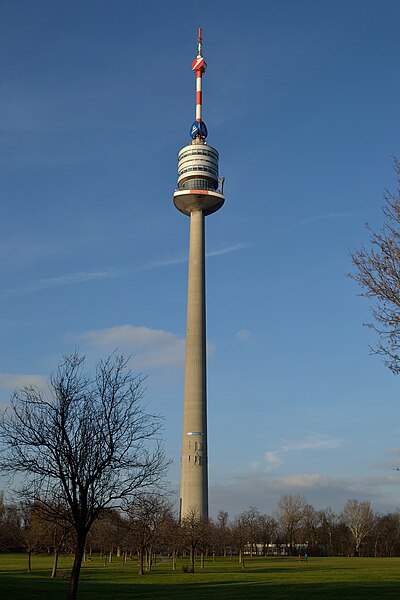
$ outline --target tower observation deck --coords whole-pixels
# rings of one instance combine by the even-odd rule
[[[202,55],[202,31],[199,27],[198,42],[198,54],[191,66],[196,75],[196,119],[192,125],[190,135],[192,139],[191,144],[182,148],[178,154],[178,186],[174,194],[174,204],[181,212],[189,216],[193,210],[202,210],[205,216],[218,210],[224,204],[224,197],[220,186],[218,166],[219,160],[219,155],[217,150],[207,144],[206,139],[208,134],[206,125],[202,119],[202,76],[206,69],[206,64]]]
[[[219,155],[217,150],[207,144],[207,128],[202,118],[202,77],[206,69],[206,64],[202,55],[202,31],[199,27],[197,55],[191,66],[196,76],[196,119],[190,129],[191,143],[180,150],[178,154],[178,185],[173,197],[176,208],[190,218],[189,262],[184,397],[183,431],[182,438],[180,501],[180,520],[195,513],[199,518],[208,518],[208,460],[207,427],[206,354],[206,310],[205,287],[205,216],[212,214],[222,207],[224,200],[223,190],[219,178]]]

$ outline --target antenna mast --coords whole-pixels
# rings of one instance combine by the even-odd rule
[[[202,76],[205,71],[207,66],[202,55],[202,28],[198,27],[198,40],[197,55],[195,59],[192,63],[192,69],[195,73],[196,77],[196,119],[191,128],[191,136],[193,140],[202,141],[204,142],[208,134],[206,125],[202,120]]]

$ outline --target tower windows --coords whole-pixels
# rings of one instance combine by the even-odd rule
[[[203,179],[192,179],[186,180],[183,184],[179,186],[179,189],[194,189],[198,190],[201,189],[215,191],[218,186],[217,182],[209,180],[205,178]]]

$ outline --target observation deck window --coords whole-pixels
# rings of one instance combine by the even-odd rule
[[[192,179],[187,181],[180,185],[178,189],[201,189],[215,191],[218,185],[216,181],[215,183],[205,179]]]
[[[218,177],[218,171],[210,167],[204,166],[189,166],[191,167],[186,167],[178,171],[178,177],[179,177],[183,174],[189,172],[193,172],[193,171],[197,172],[201,171],[205,172],[210,173],[216,177]]]

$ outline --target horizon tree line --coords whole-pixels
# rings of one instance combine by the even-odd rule
[[[306,552],[312,556],[366,556],[385,557],[400,556],[400,511],[380,514],[374,511],[369,500],[348,499],[339,513],[329,508],[317,510],[301,495],[282,494],[276,512],[271,515],[262,513],[254,506],[231,518],[226,511],[220,511],[215,519],[201,519],[194,510],[180,523],[167,495],[153,492],[139,494],[133,503],[124,510],[112,508],[104,509],[93,524],[86,539],[83,561],[91,560],[95,552],[106,564],[118,559],[125,564],[133,560],[140,576],[151,570],[160,556],[169,558],[172,569],[176,569],[178,556],[186,559],[188,569],[194,571],[196,563],[202,569],[206,559],[215,561],[217,557],[236,558],[244,569],[247,557],[262,556],[296,556]],[[0,552],[26,551],[28,573],[32,568],[32,555],[38,553],[54,554],[52,578],[57,576],[57,564],[59,553],[75,553],[75,533],[68,520],[61,513],[58,523],[48,517],[38,504],[6,503],[2,492],[0,498]]]

